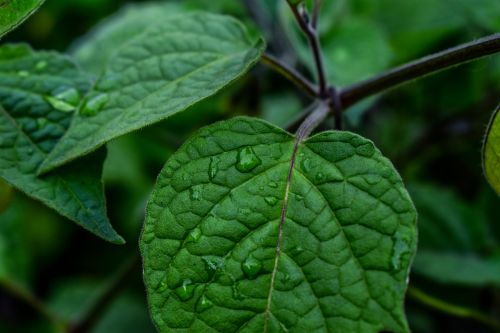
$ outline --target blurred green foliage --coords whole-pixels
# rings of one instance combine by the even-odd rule
[[[483,179],[480,154],[483,132],[500,96],[500,57],[496,56],[442,73],[405,86],[356,106],[348,114],[348,128],[369,138],[392,160],[409,187],[419,213],[419,253],[416,258],[411,284],[430,294],[452,303],[468,307],[500,319],[500,221],[499,198]],[[147,197],[164,162],[192,132],[204,125],[240,114],[259,116],[283,127],[304,108],[307,100],[278,75],[258,66],[252,73],[224,92],[165,122],[126,136],[109,144],[105,173],[109,215],[114,227],[127,239],[127,246],[117,247],[104,243],[6,185],[0,181],[0,287],[0,333],[53,332],[43,319],[12,292],[12,285],[31,292],[48,304],[55,314],[64,319],[77,318],[123,261],[135,254]],[[500,0],[330,0],[321,11],[321,29],[329,78],[342,85],[352,83],[409,60],[500,30]],[[138,18],[128,9],[120,9],[126,1],[112,0],[47,0],[44,6],[17,30],[5,36],[1,42],[27,42],[39,49],[56,49],[74,54],[88,70],[95,73],[113,50],[148,24],[148,20],[163,13],[152,8],[147,16]],[[178,10],[199,9],[235,15],[261,29],[268,38],[271,50],[300,67],[310,75],[312,63],[304,39],[297,29],[283,1],[246,1],[252,8],[248,11],[243,1],[225,0],[165,1]],[[138,270],[132,277],[126,292],[112,303],[93,333],[154,332],[147,315],[141,276]],[[422,305],[409,298],[407,311],[414,333],[457,332],[492,332],[490,328],[474,321],[446,315]],[[107,39],[98,41],[101,55],[88,57],[89,43],[96,30],[107,29]],[[98,23],[111,15],[130,15],[125,33],[120,24]]]

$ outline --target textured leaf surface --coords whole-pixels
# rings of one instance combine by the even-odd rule
[[[73,116],[79,97],[88,90],[90,83],[87,76],[81,73],[70,60],[56,53],[44,52],[35,53],[29,47],[9,45],[0,48],[0,176],[17,188],[50,207],[92,232],[109,241],[123,242],[112,228],[106,215],[105,202],[101,177],[104,154],[100,153],[90,157],[76,164],[72,164],[45,177],[36,177],[36,171],[44,159],[65,132]]]
[[[379,332],[384,329],[396,332],[407,332],[408,328],[402,307],[410,262],[416,247],[416,212],[399,176],[389,161],[366,139],[349,132],[325,132],[295,146],[295,137],[265,122],[249,118],[237,118],[204,128],[171,157],[162,172],[148,206],[147,216],[141,242],[146,285],[153,318],[161,332]]]
[[[42,5],[45,0],[0,0],[0,37],[1,37],[10,31],[14,29],[25,20],[32,14]]]
[[[122,46],[131,39],[143,32],[153,24],[156,24],[165,20],[167,16],[178,15],[182,10],[182,6],[178,3],[141,3],[137,4],[129,4],[117,13],[101,22],[76,44],[71,52],[84,68],[99,75],[105,67],[110,57]]]
[[[449,253],[442,253],[431,251],[419,251],[416,257],[413,267],[414,272],[420,275],[445,284],[455,284],[472,286],[476,286],[500,285],[500,258],[490,258],[486,259],[471,255],[465,255]]]
[[[489,182],[496,192],[500,195],[500,114],[500,108],[495,111],[486,135],[486,139],[483,152],[483,165],[486,176]]]
[[[119,136],[166,118],[213,94],[244,73],[258,60],[263,47],[263,41],[252,42],[242,24],[230,17],[200,13],[171,17],[151,28],[122,47],[110,60],[106,70],[82,105],[79,112],[66,135],[51,153],[41,168],[42,173],[94,150],[108,141]]]

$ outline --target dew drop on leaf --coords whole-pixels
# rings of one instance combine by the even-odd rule
[[[277,188],[278,186],[279,185],[275,182],[273,181],[269,183],[268,186],[272,188]]]
[[[239,288],[239,284],[237,281],[232,287],[232,292],[233,298],[237,300],[241,300],[245,299],[245,297],[241,292]]]
[[[219,165],[220,161],[219,157],[215,156],[214,156],[210,158],[209,171],[209,179],[212,180],[214,179],[217,174],[219,170]]]
[[[254,279],[258,274],[262,268],[262,263],[256,259],[252,257],[248,257],[242,264],[242,269],[245,275],[250,279]]]
[[[200,239],[201,235],[201,230],[198,228],[196,228],[190,232],[188,236],[186,241],[189,242],[196,242]]]
[[[213,306],[213,303],[204,295],[202,295],[199,299],[196,305],[196,311],[198,312],[202,312],[207,310]]]
[[[298,194],[296,194],[295,197],[297,201],[302,201],[304,198],[302,195]]]
[[[195,187],[191,188],[190,189],[190,197],[191,199],[196,201],[200,201],[202,197],[201,195],[201,191],[197,188],[193,188]]]
[[[181,286],[175,289],[175,293],[182,301],[186,301],[190,299],[193,296],[195,287],[190,279],[185,279],[187,280],[184,280]]]
[[[85,116],[95,116],[105,105],[108,102],[109,98],[107,94],[98,94],[93,97],[87,101],[81,109],[80,111],[80,115]]]
[[[51,96],[45,96],[46,101],[55,109],[59,111],[66,112],[70,112],[76,109],[76,108],[80,102],[80,95],[78,91],[74,88],[60,88],[55,90]]]
[[[409,247],[407,241],[403,239],[402,234],[398,231],[395,235],[395,240],[391,262],[392,268],[396,270],[399,270],[401,265],[401,258],[404,254],[409,252]]]
[[[312,164],[311,160],[306,158],[307,159],[301,160],[301,167],[302,171],[306,172],[306,173],[310,172],[312,168]]]
[[[324,180],[325,179],[325,175],[323,173],[319,172],[318,174],[317,172],[316,178],[315,176],[316,181],[320,182]]]
[[[209,276],[212,276],[217,270],[221,269],[224,265],[224,259],[220,257],[204,257],[203,260],[205,261],[206,267],[207,272]]]
[[[167,276],[165,276],[165,277],[160,283],[157,290],[159,291],[157,292],[163,292],[167,290],[168,289]]]
[[[236,166],[237,170],[241,172],[246,173],[251,171],[261,164],[262,162],[259,157],[255,154],[254,150],[250,147],[246,147],[239,150],[237,158],[237,162]]]
[[[247,216],[251,214],[253,212],[248,208],[243,208],[239,209],[239,211],[242,215]]]
[[[271,206],[275,206],[277,204],[278,200],[276,197],[265,197],[264,199],[267,204]]]

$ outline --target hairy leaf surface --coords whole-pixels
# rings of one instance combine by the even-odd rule
[[[29,47],[22,45],[9,45],[0,48],[0,176],[17,188],[106,240],[119,243],[123,241],[112,228],[107,217],[101,177],[104,154],[100,152],[76,164],[69,165],[45,177],[36,177],[36,171],[40,165],[66,131],[70,123],[81,96],[89,89],[90,83],[87,76],[80,71],[69,58],[50,52],[33,52]]]
[[[24,21],[38,9],[42,5],[45,0],[0,0],[0,37],[1,37],[10,31],[14,29]]]
[[[44,172],[90,152],[114,138],[164,119],[215,93],[244,73],[258,60],[263,47],[262,40],[252,41],[241,23],[229,17],[202,13],[196,13],[168,18],[160,24],[154,26],[125,45],[111,58],[105,72],[98,80],[93,90],[85,100],[66,135],[51,153],[39,171]]]
[[[408,332],[403,305],[410,263],[416,248],[416,212],[400,178],[390,162],[374,147],[373,143],[353,133],[329,131],[316,135],[297,145],[293,136],[263,121],[249,118],[238,118],[209,126],[201,130],[171,157],[161,173],[149,204],[141,244],[146,282],[153,319],[161,332],[377,332],[384,329],[395,332]]]
[[[489,182],[496,192],[500,195],[500,111],[499,113],[500,107],[495,112],[492,119],[486,134],[486,138],[483,151],[483,165],[486,176]]]
[[[156,24],[165,20],[167,16],[177,15],[182,12],[182,7],[180,3],[154,3],[141,3],[129,4],[115,14],[101,22],[84,37],[76,43],[71,52],[84,68],[96,74],[100,74],[105,67],[110,57],[123,45],[131,39],[143,32],[153,24]]]

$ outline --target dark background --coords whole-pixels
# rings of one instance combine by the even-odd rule
[[[410,84],[359,104],[347,113],[347,128],[373,140],[383,153],[393,161],[408,187],[419,212],[419,249],[411,279],[411,291],[406,307],[412,330],[419,333],[450,332],[494,332],[493,328],[475,319],[451,315],[453,305],[480,313],[493,321],[500,318],[500,200],[484,179],[481,164],[482,139],[490,116],[500,101],[500,57],[496,56],[462,66]],[[167,121],[109,143],[105,174],[109,215],[114,226],[127,240],[125,247],[107,244],[0,181],[0,333],[56,332],[47,320],[19,297],[19,289],[27,290],[64,320],[75,320],[90,307],[121,268],[136,256],[145,203],[156,177],[169,155],[196,129],[217,120],[243,114],[261,117],[283,126],[307,105],[308,100],[290,84],[260,64],[249,75],[218,95]],[[364,79],[393,66],[500,30],[500,0],[325,0],[321,21],[322,38],[329,79],[336,84],[345,85]],[[73,52],[96,23],[114,13],[128,2],[113,0],[47,0],[40,10],[19,28],[5,37],[1,42],[27,42],[36,49],[53,49],[63,52]],[[283,1],[188,0],[177,2],[182,6],[235,15],[267,35],[271,52],[300,67],[308,76],[312,65],[305,43]],[[126,285],[91,332],[96,333],[142,333],[155,332],[148,316],[140,269],[138,265],[127,274]],[[428,303],[417,296],[418,290],[433,298]]]

